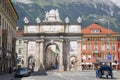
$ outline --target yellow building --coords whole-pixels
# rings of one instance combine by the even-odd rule
[[[9,68],[15,66],[15,59],[16,57],[15,48],[16,32],[16,21],[18,18],[18,16],[10,0],[0,0],[0,74],[8,72]]]

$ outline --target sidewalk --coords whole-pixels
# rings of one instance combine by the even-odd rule
[[[14,73],[10,74],[8,74],[0,75],[0,80],[13,80],[14,77]]]

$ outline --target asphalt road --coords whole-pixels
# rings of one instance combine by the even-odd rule
[[[17,78],[13,78],[13,80],[105,80],[107,79],[103,77],[104,78],[96,78],[95,75],[95,71],[90,71],[76,72],[60,72],[50,71],[45,73],[37,72],[33,73],[31,76],[27,77]],[[114,78],[112,79],[110,78],[106,80],[119,80],[120,80],[120,71],[113,71],[114,76],[113,74]]]

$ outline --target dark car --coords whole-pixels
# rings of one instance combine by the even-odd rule
[[[111,78],[113,78],[112,67],[111,66],[111,62],[109,61],[103,61],[98,63],[100,64],[98,66],[97,64],[96,73],[96,77],[102,78],[100,77],[105,76],[107,79],[110,75]]]
[[[31,72],[32,71],[28,68],[26,67],[22,67],[15,70],[15,77],[23,77],[30,76]]]

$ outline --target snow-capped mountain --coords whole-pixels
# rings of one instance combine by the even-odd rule
[[[79,17],[77,16],[81,16],[83,20],[83,26],[82,28],[93,22],[98,22],[102,25],[107,27],[108,25],[108,21],[110,21],[110,28],[114,30],[114,31],[118,31],[120,23],[120,9],[113,1],[109,0],[12,0],[12,1],[17,12],[19,16],[19,18],[18,23],[20,27],[23,27],[23,18],[27,16],[30,21],[31,22],[35,22],[35,19],[38,17],[40,17],[41,20],[43,20],[45,15],[45,12],[50,10],[51,9],[58,9],[60,13],[60,16],[63,22],[67,15],[70,19],[70,22],[73,23],[77,22],[77,20],[75,20]]]

